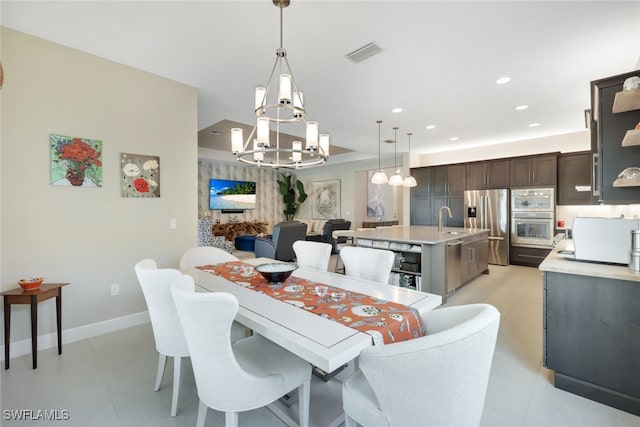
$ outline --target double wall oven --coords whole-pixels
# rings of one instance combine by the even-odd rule
[[[548,248],[552,248],[555,226],[555,195],[554,188],[528,188],[524,189],[512,189],[511,192],[511,246],[517,246]]]

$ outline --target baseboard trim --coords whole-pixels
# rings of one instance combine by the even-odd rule
[[[129,315],[68,329],[62,331],[62,340],[63,344],[78,341],[138,325],[150,322],[148,311],[145,311]],[[27,354],[31,354],[31,338],[11,343],[10,348],[10,359],[18,357]],[[53,347],[57,347],[57,334],[54,332],[44,335],[38,336],[38,350],[45,350]],[[5,345],[1,345],[1,360],[4,360]]]

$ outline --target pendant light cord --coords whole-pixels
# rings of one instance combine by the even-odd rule
[[[380,172],[381,168],[380,158],[381,156],[381,126],[382,120],[377,120],[377,122],[379,126],[379,138],[378,136],[379,144],[379,153],[378,157],[379,161],[379,165],[378,169]]]

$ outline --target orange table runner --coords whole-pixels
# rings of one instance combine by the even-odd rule
[[[322,283],[291,276],[283,283],[270,283],[249,264],[237,261],[212,265],[199,266],[198,269],[220,276],[237,284],[291,304],[326,318],[367,333],[372,336],[374,345],[398,342],[424,336],[426,332],[421,316],[416,309],[401,304],[330,286]],[[327,296],[319,297],[314,289],[318,285],[328,286]],[[345,298],[341,301],[335,301],[332,296],[332,292],[345,292]]]

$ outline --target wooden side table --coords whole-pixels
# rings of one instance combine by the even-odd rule
[[[58,354],[62,353],[61,320],[61,303],[62,287],[70,283],[43,283],[38,289],[30,291],[26,291],[21,288],[12,289],[1,293],[4,301],[4,333],[5,355],[5,369],[9,369],[10,324],[11,312],[11,304],[30,304],[31,308],[31,321],[32,353],[33,369],[37,369],[37,304],[42,301],[55,297],[56,299],[56,310],[57,330]]]

